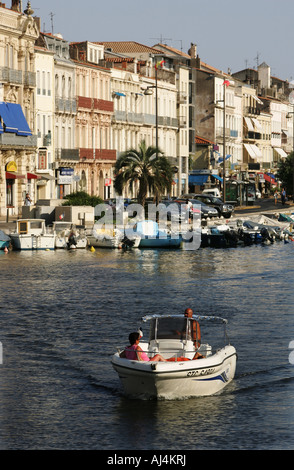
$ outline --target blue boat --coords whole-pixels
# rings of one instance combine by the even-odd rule
[[[11,241],[10,237],[2,231],[0,229],[0,250],[4,250],[5,248],[9,248]]]
[[[135,231],[141,236],[141,240],[138,248],[180,248],[182,240],[181,234],[173,234],[166,230],[159,230],[158,223],[151,220],[145,220],[137,223]]]

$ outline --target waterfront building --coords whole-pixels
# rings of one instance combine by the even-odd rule
[[[35,63],[37,80],[36,95],[36,126],[38,141],[38,149],[36,163],[36,174],[37,178],[36,185],[37,191],[36,196],[36,200],[53,199],[57,198],[56,190],[55,167],[56,167],[55,160],[55,96],[54,75],[55,71],[54,62],[54,51],[51,51],[45,47],[35,46]]]
[[[116,159],[117,151],[112,147],[111,132],[111,121],[114,109],[111,88],[111,74],[109,68],[99,65],[104,57],[104,46],[87,41],[79,43],[71,43],[70,48],[71,58],[75,65],[76,79],[77,114],[76,119],[76,146],[79,152],[79,161],[75,166],[75,173],[77,177],[76,189],[82,190],[92,195],[99,195],[103,200],[113,196],[113,169]]]
[[[32,16],[33,12],[29,1],[25,12],[21,11],[21,1],[12,0],[11,8],[6,8],[5,3],[0,4],[0,112],[1,119],[0,126],[0,216],[20,215],[26,192],[30,193],[32,200],[36,198],[35,179],[37,144],[37,139],[35,125],[35,92],[36,82],[34,45],[39,33],[37,25]]]
[[[63,39],[61,34],[54,35],[45,33],[40,33],[36,46],[45,48],[54,54],[54,92],[53,96],[54,110],[54,125],[52,125],[54,136],[54,156],[52,156],[51,168],[49,175],[56,183],[56,198],[61,199],[73,191],[75,166],[79,161],[79,151],[76,147],[75,142],[75,126],[77,110],[76,101],[75,70],[75,64],[70,60],[69,46],[69,42]]]
[[[175,167],[174,184],[171,195],[179,195],[188,190],[188,150],[189,146],[188,133],[188,97],[189,71],[187,67],[181,66],[176,70],[166,54],[159,50],[131,41],[129,42],[103,42],[105,50],[105,61],[112,64],[111,71],[112,77],[111,84],[114,103],[114,114],[112,124],[112,135],[113,145],[118,149],[118,156],[124,151],[131,147],[137,148],[141,140],[145,140],[148,145],[156,146],[156,136],[158,136],[158,147]]]
[[[247,68],[233,74],[233,76],[247,85],[247,90],[251,90],[244,94],[245,101],[244,106],[244,116],[247,122],[245,123],[246,129],[247,141],[244,142],[249,150],[248,154],[251,159],[258,159],[261,170],[266,170],[275,171],[280,161],[288,156],[287,155],[293,148],[293,107],[289,101],[291,90],[289,82],[272,76],[270,67],[264,62],[258,66],[257,69]],[[254,157],[254,151],[250,151],[248,144],[252,144],[258,147],[258,155]],[[248,155],[245,152],[245,161]]]

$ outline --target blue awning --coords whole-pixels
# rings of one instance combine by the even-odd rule
[[[189,184],[202,185],[206,183],[209,175],[189,175]]]
[[[11,113],[14,117],[16,125],[17,125],[17,135],[27,136],[32,135],[32,133],[29,127],[21,107],[19,104],[9,103],[7,103],[8,108]]]
[[[3,122],[3,128],[4,132],[14,133],[21,136],[28,136],[32,134],[22,110],[21,106],[19,104],[11,103],[0,102],[0,115]]]
[[[222,183],[223,183],[223,179],[217,175],[213,174],[211,176],[217,179]]]
[[[0,134],[4,132],[3,125],[2,127],[1,119],[0,121]]]
[[[223,162],[223,158],[221,156],[218,160],[218,164],[219,163]],[[226,154],[226,160],[227,160],[233,155],[228,154],[227,156]]]
[[[123,93],[119,92],[114,92],[114,95],[118,96],[122,96],[124,97],[127,96]]]
[[[13,116],[9,110],[7,103],[1,101],[0,106],[0,116],[3,122],[4,133],[5,132],[16,133],[18,129],[17,129],[14,117]]]

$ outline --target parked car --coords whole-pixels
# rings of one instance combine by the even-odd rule
[[[211,195],[205,194],[197,194],[193,197],[197,200],[200,200],[208,205],[213,207],[218,211],[218,215],[229,219],[234,211],[234,206],[230,204],[225,203],[219,198]]]
[[[213,207],[209,206],[202,201],[193,199],[194,198],[190,198],[189,201],[194,205],[196,204],[200,206],[201,218],[207,218],[218,217],[218,211]],[[186,205],[186,203],[187,199],[183,198],[184,199],[177,199],[174,201],[181,205]],[[194,211],[198,211],[197,207],[196,209],[195,207]]]

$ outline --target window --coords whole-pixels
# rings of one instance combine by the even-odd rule
[[[47,95],[50,96],[51,96],[51,73],[49,72],[47,72]]]
[[[41,93],[41,83],[40,76],[40,72],[38,69],[37,74],[37,94],[40,95]]]
[[[42,73],[42,94],[45,95],[46,95],[46,73],[44,70]]]

